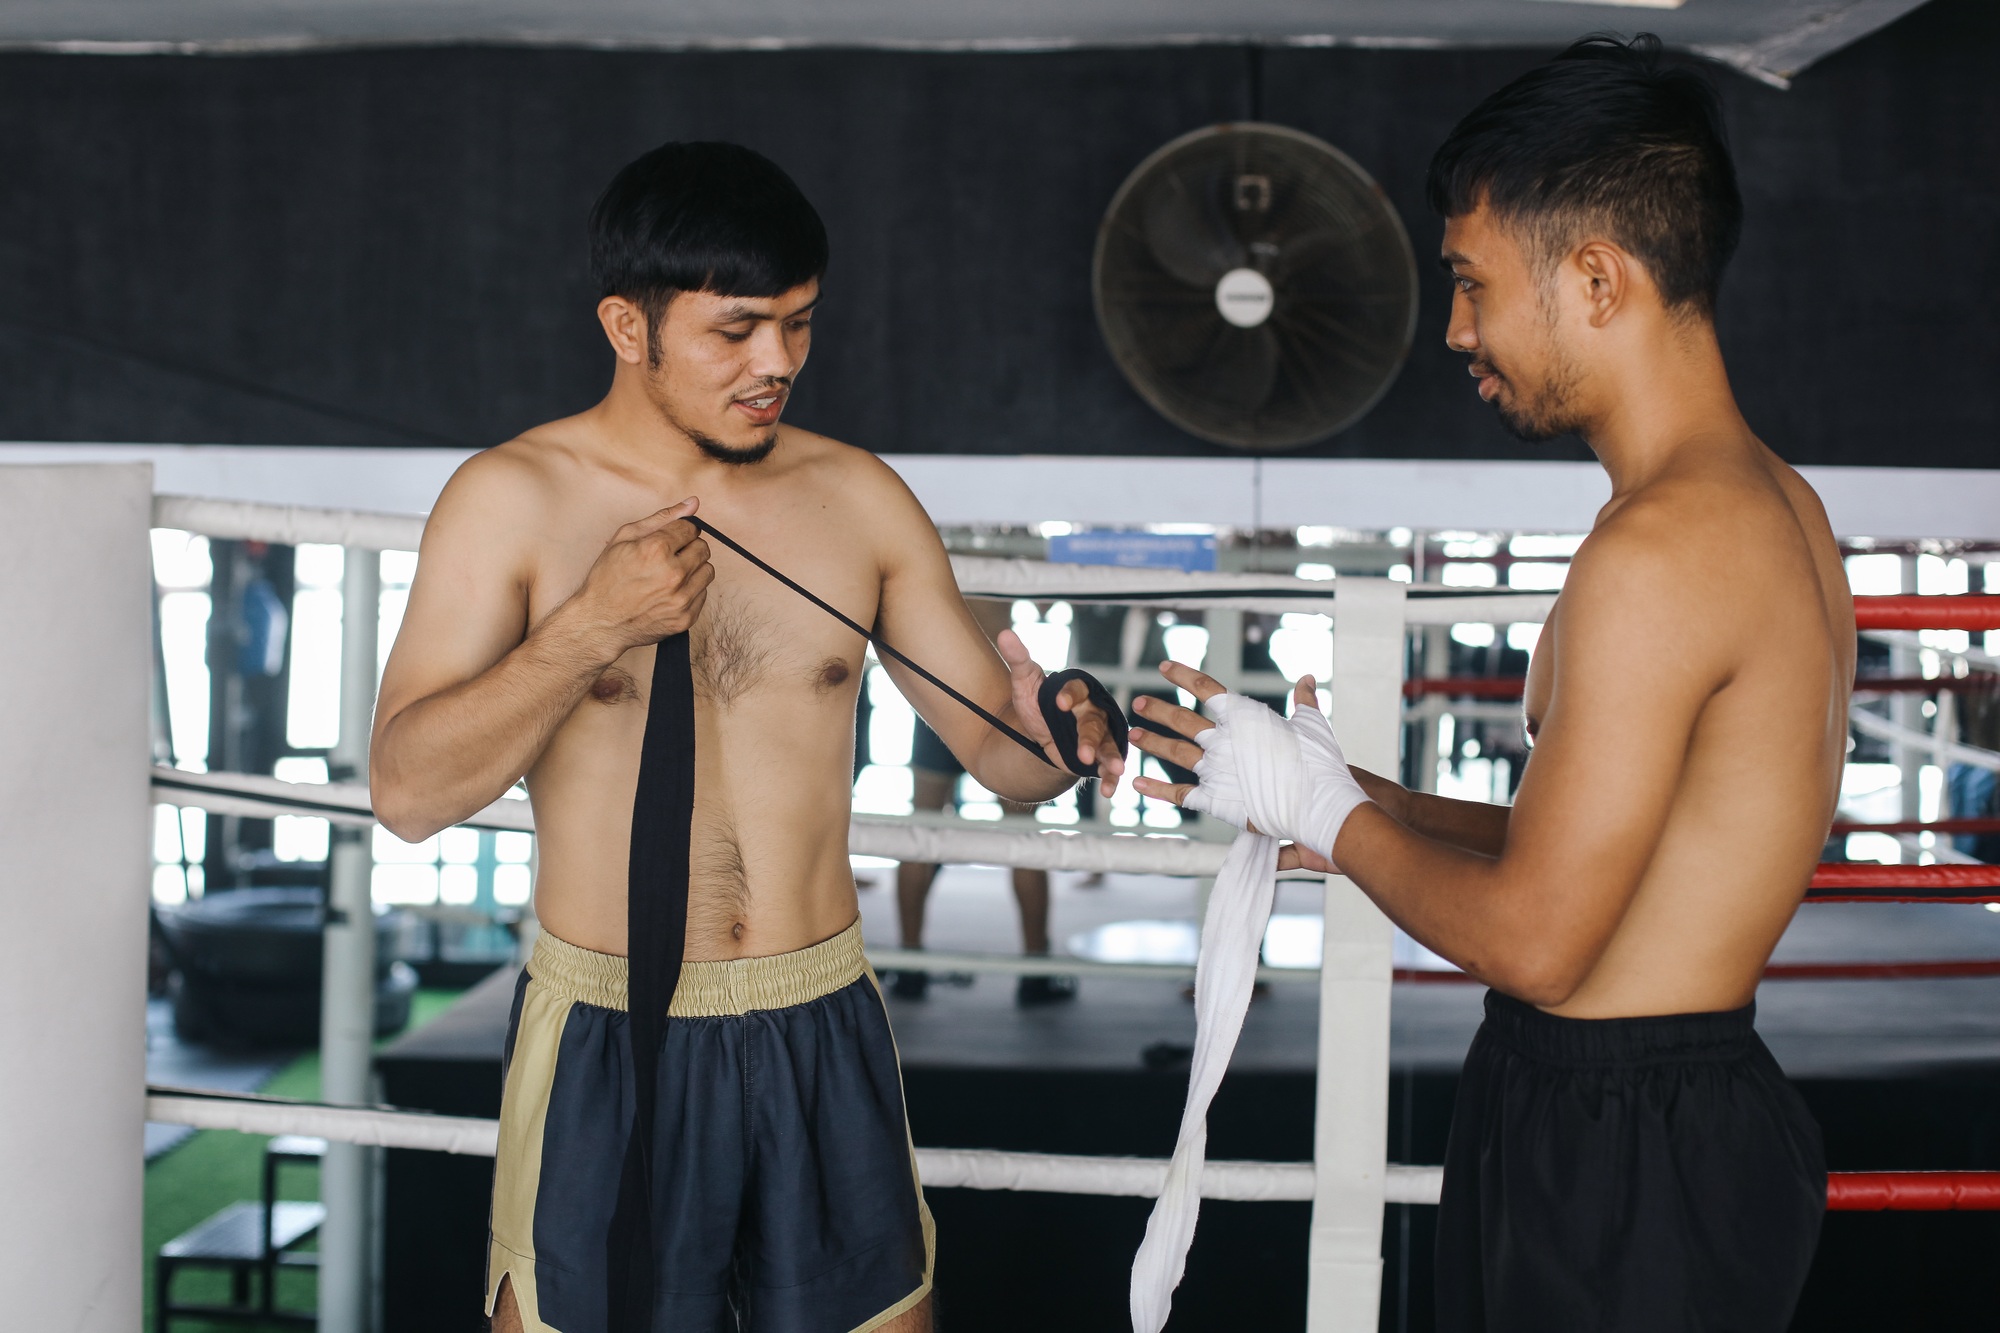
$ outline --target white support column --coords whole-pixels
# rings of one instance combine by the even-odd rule
[[[1310,1239],[1307,1327],[1309,1333],[1374,1333],[1378,1323],[1386,1154],[1392,927],[1379,910],[1344,877],[1329,876],[1326,883],[1315,1124],[1315,1187]],[[1331,720],[1349,760],[1374,772],[1398,772],[1404,642],[1404,585],[1386,580],[1342,576],[1337,583],[1331,697]]]
[[[370,1102],[376,965],[370,829],[336,827],[332,831],[329,906],[323,949],[321,1049],[322,1096],[340,1104]],[[373,1217],[375,1149],[329,1142],[320,1173],[321,1198],[328,1212],[319,1234],[318,1314],[321,1333],[366,1333],[372,1324]],[[380,599],[379,552],[349,547],[345,556],[339,739],[331,755],[339,780],[364,781],[377,675],[377,633]]]
[[[151,625],[151,465],[0,466],[0,626],[0,752],[7,760],[0,781],[0,935],[9,950],[0,978],[0,1161],[0,1320],[7,1328],[75,1333],[129,1333],[141,1325],[145,990],[151,810],[148,786]]]
[[[1921,818],[1920,774],[1927,756],[1926,748],[1918,744],[1899,742],[1891,746],[1891,756],[1900,773],[1901,819],[1911,821]],[[1900,693],[1890,696],[1890,715],[1893,722],[1909,731],[1922,731],[1924,719],[1921,712],[1922,696],[1910,693]],[[1907,678],[1921,674],[1919,650],[1899,644],[1891,648],[1891,675]],[[1901,591],[1906,594],[1917,593],[1917,556],[1904,554],[1901,558]]]

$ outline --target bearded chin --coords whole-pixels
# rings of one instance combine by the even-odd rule
[[[746,466],[760,462],[771,454],[778,442],[778,433],[774,428],[769,434],[752,444],[744,446],[732,446],[697,433],[689,432],[690,438],[703,453],[716,461],[731,465]]]

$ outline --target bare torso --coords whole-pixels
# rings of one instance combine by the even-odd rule
[[[687,957],[724,958],[780,953],[832,936],[853,920],[857,903],[846,849],[855,714],[865,641],[732,553],[716,549],[716,580],[690,638],[696,693],[696,776]],[[565,940],[603,952],[625,952],[627,860],[641,744],[647,713],[655,650],[636,647],[608,669],[559,729],[526,777],[540,839],[535,907],[543,925]],[[719,495],[705,501],[704,517],[865,624],[873,622],[882,580],[865,519],[840,502],[850,489],[831,483],[842,464],[832,454],[800,463],[759,490],[752,505]],[[612,531],[674,493],[636,479],[551,462],[560,475],[550,537],[539,547],[529,618],[536,622],[576,589]]]
[[[1622,920],[1583,985],[1552,1011],[1573,1017],[1720,1011],[1749,1002],[1766,961],[1799,903],[1836,804],[1847,739],[1847,704],[1855,663],[1853,613],[1840,553],[1816,496],[1791,469],[1754,441],[1751,448],[1674,477],[1625,501],[1684,512],[1687,542],[1724,544],[1687,563],[1714,603],[1718,641],[1732,667],[1698,715],[1664,828]],[[1554,615],[1531,661],[1525,699],[1531,736],[1551,709],[1559,675]],[[1616,505],[1600,519],[1600,527],[1620,521]]]

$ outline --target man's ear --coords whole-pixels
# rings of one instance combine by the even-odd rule
[[[647,362],[649,349],[647,316],[641,308],[624,297],[614,295],[603,298],[597,306],[597,315],[616,356],[625,363],[637,365]]]
[[[1632,296],[1633,286],[1639,275],[1633,257],[1620,246],[1605,240],[1591,240],[1575,251],[1574,263],[1585,284],[1586,317],[1593,328],[1604,328]]]

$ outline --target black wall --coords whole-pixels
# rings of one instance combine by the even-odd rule
[[[1494,425],[1441,337],[1448,293],[1430,264],[1440,230],[1419,197],[1427,154],[1470,103],[1547,52],[1275,51],[1215,47],[1003,55],[859,52],[649,54],[491,49],[400,50],[251,58],[0,55],[0,439],[482,445],[593,402],[609,375],[583,264],[583,215],[620,163],[667,137],[732,137],[772,154],[825,212],[835,244],[828,299],[791,420],[884,452],[1213,454],[1144,407],[1102,350],[1087,277],[1096,224],[1118,183],[1146,153],[1179,132],[1255,113],[1323,135],[1376,175],[1403,213],[1425,270],[1423,316],[1408,367],[1372,416],[1309,454],[1388,457],[1582,457],[1578,444],[1518,445]],[[1984,466],[2000,444],[2000,78],[2000,7],[1983,0],[1939,0],[1775,90],[1720,71],[1750,208],[1745,243],[1724,295],[1721,323],[1740,394],[1754,426],[1795,462]]]

